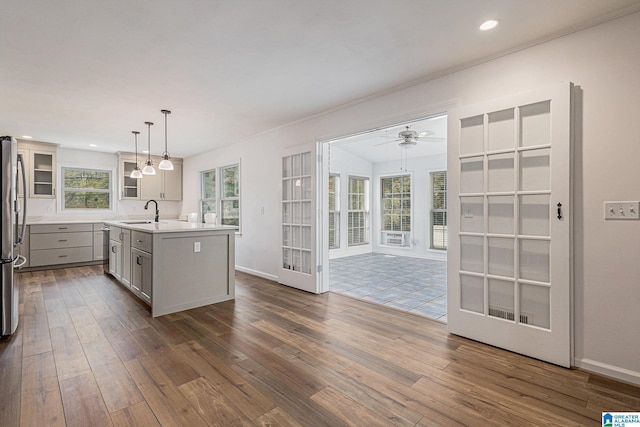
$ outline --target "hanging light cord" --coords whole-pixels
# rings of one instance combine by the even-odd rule
[[[165,150],[163,154],[169,154],[167,148],[168,148],[167,137],[167,115],[171,113],[169,110],[162,110],[163,115],[164,113],[165,135]]]
[[[137,136],[138,132],[134,131],[133,131],[135,139],[135,155],[136,167],[139,167],[138,159],[137,148]]]
[[[147,164],[151,164],[151,160],[150,141],[150,128],[153,123],[151,122],[145,122],[145,123],[148,127],[148,153]]]

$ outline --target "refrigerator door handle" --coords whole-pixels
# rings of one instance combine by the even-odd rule
[[[25,265],[27,261],[26,257],[22,256],[23,255],[19,255],[16,257],[16,261],[20,260],[21,258],[21,263],[20,261],[17,265],[14,260],[14,268],[20,268]]]
[[[20,165],[23,187],[23,202],[21,207],[22,213],[22,220],[21,231],[20,235],[17,240],[17,246],[23,243],[24,238],[26,230],[26,222],[27,200],[27,187],[25,167],[23,156],[19,152],[17,161]]]

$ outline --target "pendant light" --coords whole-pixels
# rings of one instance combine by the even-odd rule
[[[145,123],[148,127],[148,156],[145,167],[142,170],[142,174],[147,175],[154,175],[157,173],[156,172],[151,159],[150,140],[150,128],[153,123],[151,122],[145,122]]]
[[[162,155],[162,161],[158,164],[158,169],[163,170],[173,170],[174,166],[170,160],[170,156],[167,150],[167,115],[172,113],[168,110],[161,110],[165,117],[165,149]]]
[[[138,131],[131,131],[134,135],[135,141],[135,166],[133,170],[130,175],[130,178],[136,179],[140,179],[144,177],[143,176],[140,169],[138,161],[137,144],[137,137],[140,132]]]

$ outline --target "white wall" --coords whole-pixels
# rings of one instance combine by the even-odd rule
[[[278,241],[280,178],[280,152],[285,147],[324,140],[443,111],[443,106],[472,103],[519,92],[561,81],[572,81],[581,87],[582,95],[577,127],[578,139],[575,149],[574,249],[575,271],[575,336],[576,364],[640,383],[640,237],[640,221],[603,222],[603,200],[640,200],[640,169],[637,164],[640,157],[640,101],[640,49],[636,46],[640,36],[640,13],[636,13],[475,66],[449,75],[255,137],[236,145],[185,159],[185,214],[197,206],[199,186],[197,180],[198,171],[225,157],[242,157],[243,236],[237,240],[237,265],[273,277],[277,275],[279,260]]]
[[[341,209],[340,222],[340,248],[329,250],[329,254],[331,259],[366,253],[372,252],[372,237],[369,238],[369,244],[348,247],[348,182],[349,176],[356,176],[369,178],[371,189],[373,184],[373,166],[371,162],[354,155],[336,146],[330,146],[330,161],[329,172],[333,174],[339,174],[340,178],[340,205]],[[370,219],[373,216],[372,204],[370,202]],[[370,231],[374,231],[373,224],[370,220]]]
[[[143,209],[146,201],[128,200],[118,200],[119,187],[118,160],[117,154],[73,149],[58,148],[56,173],[57,185],[57,199],[28,199],[28,218],[30,222],[65,220],[80,220],[97,221],[124,217],[133,218],[153,218],[155,212]],[[61,167],[91,168],[112,171],[112,209],[97,212],[70,210],[65,211],[61,209],[62,180]],[[160,218],[177,218],[180,212],[181,206],[180,202],[159,201]]]

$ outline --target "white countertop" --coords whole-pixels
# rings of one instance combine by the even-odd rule
[[[161,221],[157,223],[153,222],[149,223],[144,221],[129,220],[115,220],[113,221],[104,221],[105,224],[144,232],[155,233],[186,232],[211,231],[233,231],[237,230],[237,227],[231,226],[221,226],[213,224],[196,223],[174,220]]]

